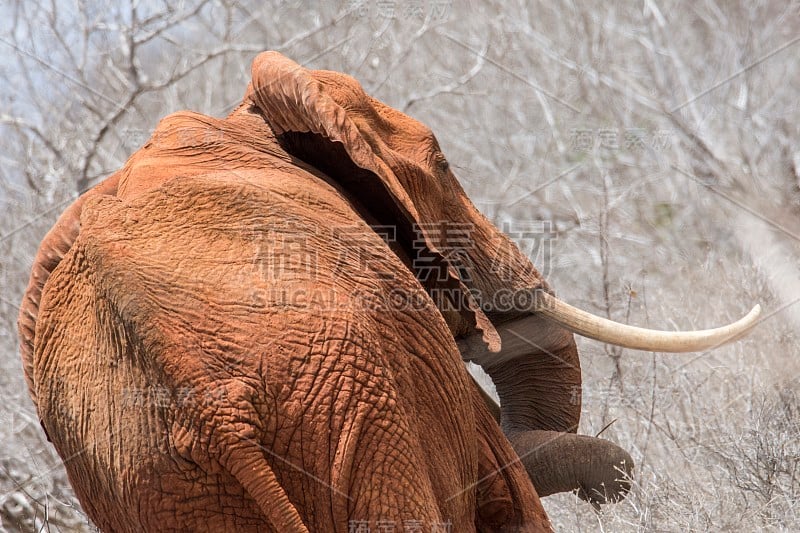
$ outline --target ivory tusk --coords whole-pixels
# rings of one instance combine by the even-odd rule
[[[574,333],[600,341],[633,349],[650,351],[673,352],[687,352],[700,351],[716,347],[739,338],[749,331],[756,323],[761,311],[760,305],[755,305],[749,313],[738,321],[718,328],[692,331],[664,331],[647,329],[618,323],[589,313],[569,305],[543,291],[537,291],[537,299],[533,311]]]

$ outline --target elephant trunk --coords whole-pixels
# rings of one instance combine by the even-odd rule
[[[581,498],[595,505],[621,500],[628,493],[634,462],[626,451],[607,440],[576,434],[581,410],[581,369],[577,349],[572,334],[561,328],[548,327],[546,319],[535,314],[497,325],[502,342],[501,353],[488,353],[478,338],[459,339],[458,344],[464,358],[480,364],[494,382],[500,399],[501,425],[526,469],[539,497],[575,490]],[[497,408],[492,399],[486,403]]]
[[[515,432],[533,430],[544,430],[576,432],[581,410],[581,368],[576,346],[572,334],[562,329],[553,327],[544,318],[532,315],[496,326],[502,342],[501,353],[489,353],[478,336],[459,340],[458,344],[463,358],[479,364],[494,382],[500,400],[502,429],[507,435]]]
[[[634,465],[632,458],[625,450],[607,440],[589,436],[563,432],[535,430],[511,434],[510,440],[526,469],[538,494],[542,497],[561,492],[576,491],[581,498],[595,505],[619,501],[624,498],[630,489],[632,473]]]
[[[482,367],[494,382],[500,400],[501,426],[505,434],[533,430],[545,430],[571,432],[577,431],[581,407],[581,370],[577,362],[577,349],[572,345],[561,350],[549,353],[537,352],[528,353],[526,357],[503,361]]]

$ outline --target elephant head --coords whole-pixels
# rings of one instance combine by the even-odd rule
[[[744,319],[726,327],[696,332],[662,332],[622,325],[585,313],[558,300],[530,260],[501,232],[478,211],[462,189],[430,128],[368,96],[354,79],[341,73],[309,70],[274,52],[261,53],[252,66],[252,81],[244,100],[252,102],[288,153],[334,178],[359,205],[367,221],[396,228],[396,251],[416,274],[438,305],[460,347],[464,360],[478,362],[494,381],[501,401],[500,421],[541,495],[573,490],[594,503],[619,500],[627,492],[633,461],[625,451],[603,439],[576,435],[581,407],[581,370],[573,333],[635,349],[673,352],[694,351],[719,345],[743,334],[754,324],[760,311],[757,305]]]
[[[178,176],[198,175],[222,168],[263,172],[266,188],[277,164],[299,168],[329,183],[377,233],[388,227],[388,247],[414,275],[441,314],[464,360],[478,362],[493,379],[500,398],[500,424],[541,495],[574,489],[591,502],[612,501],[624,496],[633,462],[628,454],[606,440],[576,435],[581,409],[581,368],[573,333],[633,348],[666,351],[691,351],[738,337],[754,323],[758,308],[736,324],[715,330],[685,333],[654,332],[617,324],[589,315],[560,301],[528,258],[473,205],[456,179],[430,128],[368,96],[354,79],[341,73],[307,70],[274,51],[258,55],[252,66],[252,81],[239,108],[223,121],[185,114],[165,120],[156,132],[169,137],[180,119],[191,125],[164,150],[149,142],[123,169],[72,204],[45,239],[35,262],[19,318],[23,364],[34,401],[37,389],[33,361],[36,342],[38,306],[47,280],[79,235],[81,210],[98,196],[114,196],[128,202]],[[395,294],[409,313],[414,311],[417,294]],[[222,137],[201,135],[204,127],[220,132]]]

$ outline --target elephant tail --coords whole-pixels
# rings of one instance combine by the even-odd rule
[[[267,521],[275,531],[288,532],[308,533],[308,529],[277,478],[269,463],[266,459],[259,443],[253,440],[240,440],[222,452],[222,465],[239,483],[256,502]]]

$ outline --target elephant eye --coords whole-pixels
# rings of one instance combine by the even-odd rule
[[[438,170],[442,172],[446,172],[449,168],[449,163],[444,156],[440,152],[435,155],[435,164]]]

